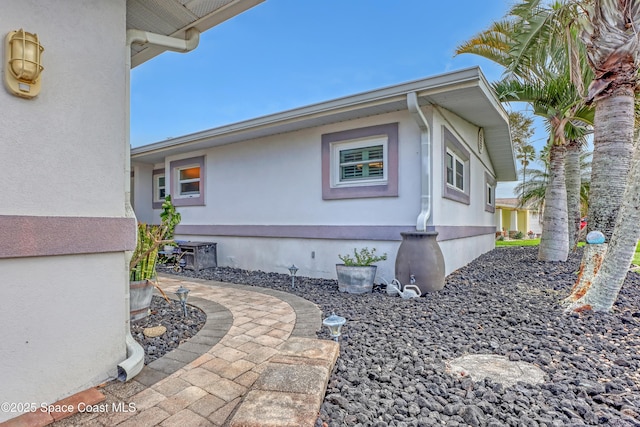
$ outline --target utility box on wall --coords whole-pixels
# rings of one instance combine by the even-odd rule
[[[213,268],[217,268],[217,256],[216,249],[217,243],[209,242],[182,242],[178,244],[186,262],[186,268],[195,270],[197,272],[203,269]]]

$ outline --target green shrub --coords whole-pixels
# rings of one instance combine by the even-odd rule
[[[506,238],[502,235],[498,236],[496,240],[499,241],[504,241],[505,239]]]
[[[349,254],[345,255],[338,255],[338,256],[345,266],[369,266],[378,261],[387,260],[387,255],[386,253],[380,256],[375,255],[376,249],[369,250],[369,249],[365,247],[358,252],[356,248],[354,248],[353,257]]]
[[[519,231],[515,234],[514,238],[518,240],[523,239],[524,237],[524,233],[520,231]]]

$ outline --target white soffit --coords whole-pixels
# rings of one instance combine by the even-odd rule
[[[127,0],[127,29],[135,29],[173,37],[184,38],[186,30],[190,28],[197,28],[201,33],[225,21],[264,1],[265,0]],[[164,52],[163,48],[133,44],[131,51],[131,60],[132,68]]]

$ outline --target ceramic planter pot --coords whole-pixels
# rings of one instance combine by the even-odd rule
[[[343,264],[337,264],[336,267],[338,282],[338,287],[340,292],[344,292],[356,294],[368,293],[372,292],[373,285],[376,274],[377,266],[346,266]]]
[[[130,320],[135,321],[140,320],[148,316],[154,289],[154,284],[148,280],[141,281],[130,281]]]
[[[440,290],[444,287],[445,277],[445,266],[443,254],[436,239],[438,234],[437,232],[407,232],[401,234],[403,239],[397,253],[395,265],[395,276],[403,285],[414,284],[418,287],[423,295],[426,293]]]

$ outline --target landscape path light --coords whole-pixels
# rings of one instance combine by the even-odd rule
[[[288,269],[290,273],[291,277],[291,287],[294,288],[295,284],[295,275],[299,268],[294,265],[296,264],[292,264]]]
[[[341,335],[341,330],[342,326],[346,323],[346,318],[339,316],[332,312],[332,315],[328,317],[323,320],[323,325],[327,326],[329,330],[331,335],[336,342],[338,339]]]
[[[186,303],[188,296],[189,290],[180,285],[179,289],[174,294],[178,297],[183,309],[183,316],[185,317],[187,316]]]

